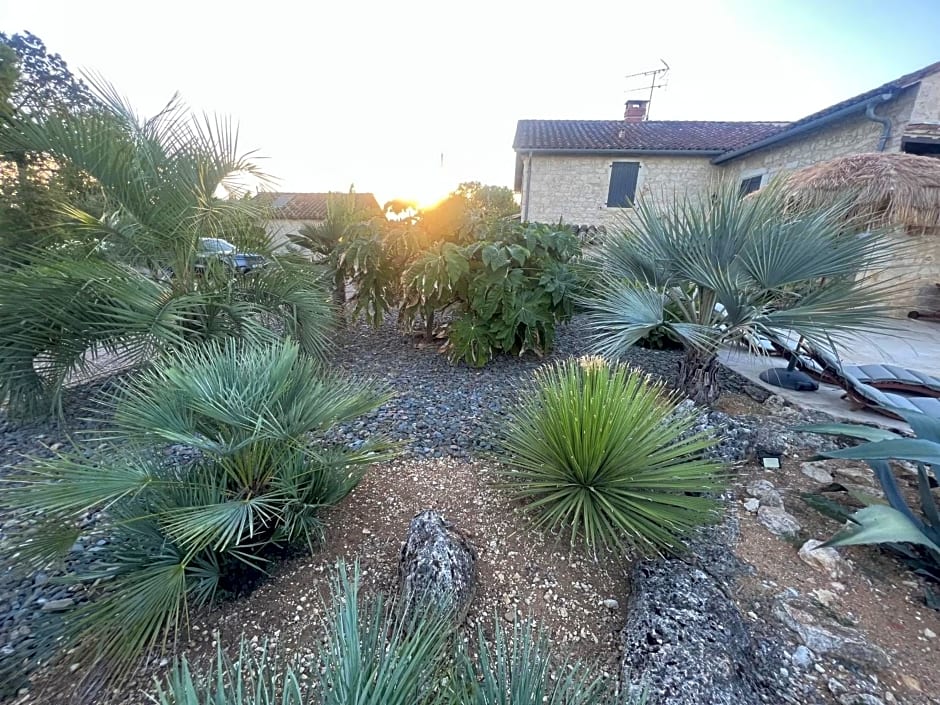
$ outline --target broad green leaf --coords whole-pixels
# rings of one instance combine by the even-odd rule
[[[820,424],[796,426],[792,430],[827,435],[839,435],[871,441],[879,441],[903,438],[898,434],[884,429],[856,424],[848,424],[832,423],[830,424]]]
[[[940,464],[940,444],[923,439],[898,438],[866,443],[855,447],[820,453],[822,457],[861,460],[879,460],[902,459],[934,465]]]
[[[863,508],[849,518],[857,525],[844,530],[822,545],[825,546],[838,546],[886,543],[911,543],[924,546],[934,551],[940,552],[940,547],[929,539],[922,531],[900,512],[888,506],[879,504]]]

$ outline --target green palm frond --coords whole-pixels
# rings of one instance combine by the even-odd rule
[[[370,384],[325,373],[319,362],[302,354],[297,344],[285,341],[257,347],[229,340],[200,347],[188,347],[159,358],[151,367],[120,383],[101,404],[102,412],[110,417],[111,429],[89,438],[95,446],[110,440],[99,453],[73,453],[27,463],[4,483],[0,505],[42,518],[38,535],[23,535],[14,549],[34,560],[51,560],[53,549],[68,550],[63,538],[89,512],[98,512],[109,541],[91,573],[67,575],[69,581],[98,584],[93,601],[70,617],[70,633],[119,674],[125,673],[144,649],[160,647],[183,628],[189,606],[208,602],[236,576],[264,573],[277,545],[313,546],[322,534],[321,510],[341,500],[356,486],[368,464],[395,456],[397,446],[378,438],[354,448],[326,443],[325,436],[334,425],[369,412],[388,398]],[[164,455],[168,446],[183,446],[188,452],[181,461]]]
[[[689,347],[714,352],[725,343],[756,334],[789,329],[811,340],[837,339],[858,332],[881,330],[891,327],[887,297],[894,287],[867,275],[893,265],[899,248],[882,233],[855,234],[849,204],[836,200],[830,207],[810,212],[793,210],[780,186],[774,184],[743,200],[734,184],[721,184],[716,193],[674,198],[670,203],[640,198],[635,207],[635,220],[623,222],[621,231],[608,238],[594,264],[604,271],[594,299],[585,301],[599,352],[617,356],[652,329],[666,329]],[[666,318],[654,304],[657,294],[673,316]]]
[[[720,488],[719,465],[703,459],[701,454],[716,442],[713,438],[693,432],[694,412],[682,414],[675,411],[676,400],[665,393],[663,387],[622,365],[610,365],[600,357],[563,362],[539,372],[510,421],[503,444],[506,467],[501,471],[507,487],[514,495],[528,501],[538,526],[570,530],[572,542],[581,538],[591,547],[601,544],[609,546],[628,545],[644,551],[679,550],[683,533],[717,517],[717,502],[704,495]]]
[[[0,400],[9,403],[12,411],[26,416],[56,405],[65,380],[99,353],[122,354],[130,361],[150,360],[155,352],[231,337],[252,342],[270,341],[283,332],[299,341],[306,353],[320,357],[325,355],[333,313],[316,269],[273,257],[270,265],[251,277],[234,277],[226,267],[209,267],[197,275],[196,264],[201,238],[220,237],[261,247],[266,239],[259,234],[265,214],[255,199],[222,198],[223,191],[237,192],[233,181],[247,177],[264,180],[251,154],[240,151],[237,129],[229,119],[194,115],[176,97],[156,116],[144,120],[106,81],[93,80],[99,99],[96,109],[37,121],[23,120],[0,134],[0,149],[30,150],[76,166],[100,187],[104,200],[102,217],[94,217],[73,203],[58,204],[63,230],[93,254],[76,259],[72,253],[41,250],[30,259],[38,264],[10,271],[0,296]]]

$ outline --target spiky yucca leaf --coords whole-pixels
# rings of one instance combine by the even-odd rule
[[[605,705],[612,702],[610,685],[604,681],[596,670],[581,663],[554,659],[548,634],[542,628],[536,629],[530,620],[514,620],[511,633],[507,635],[497,617],[492,646],[488,643],[481,626],[477,633],[477,663],[464,651],[460,651],[457,670],[461,705]],[[641,705],[642,700],[634,703]]]
[[[501,471],[507,489],[527,502],[541,527],[570,529],[572,543],[582,538],[589,547],[627,545],[645,551],[679,550],[681,534],[717,517],[717,503],[706,495],[720,489],[719,464],[702,458],[702,453],[717,442],[712,437],[694,433],[695,411],[676,412],[676,398],[666,393],[661,385],[623,365],[593,357],[561,362],[537,372],[534,383],[521,395],[518,410],[511,415],[503,444],[505,465]]]

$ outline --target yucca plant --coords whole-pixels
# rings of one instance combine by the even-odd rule
[[[332,586],[332,599],[324,625],[325,635],[309,678],[301,676],[301,665],[294,661],[284,662],[264,646],[258,655],[251,654],[243,639],[237,660],[228,659],[219,645],[215,663],[205,673],[195,672],[185,658],[180,660],[163,682],[158,682],[153,700],[160,705],[304,705],[311,702],[321,705],[441,705],[449,702],[449,691],[436,681],[448,666],[451,633],[447,620],[431,614],[407,616],[380,595],[368,600],[360,594],[360,577],[357,563],[350,574],[345,562],[339,561]]]
[[[645,196],[634,205],[634,219],[623,221],[620,230],[605,240],[596,259],[597,284],[592,295],[581,302],[587,309],[595,351],[614,359],[652,332],[662,331],[681,342],[687,353],[679,368],[677,387],[697,403],[713,403],[718,397],[718,351],[726,344],[793,331],[817,347],[826,347],[852,333],[885,329],[891,325],[886,297],[894,285],[866,275],[894,264],[898,249],[883,233],[856,234],[850,203],[839,201],[815,212],[795,210],[780,185],[773,184],[742,200],[735,184],[725,183],[713,193],[694,194],[664,202]]]
[[[225,267],[196,268],[202,238],[226,238],[245,248],[259,246],[259,224],[266,214],[251,199],[222,197],[238,192],[240,178],[266,179],[249,155],[239,150],[237,129],[226,119],[192,115],[175,97],[157,116],[142,119],[110,85],[94,80],[97,97],[93,109],[39,119],[17,118],[0,135],[0,151],[27,150],[80,171],[101,190],[103,215],[96,217],[70,201],[56,204],[60,232],[81,246],[65,251],[46,249],[31,253],[28,266],[16,268],[10,259],[0,259],[5,284],[0,289],[0,401],[9,403],[12,413],[26,415],[53,408],[69,374],[81,370],[90,358],[103,353],[123,355],[129,363],[148,361],[155,351],[229,337],[246,340],[273,339],[270,328],[283,329],[296,337],[308,354],[323,355],[333,314],[316,269],[285,261],[264,250],[271,264],[248,277],[237,278]]]
[[[543,629],[534,627],[532,621],[515,619],[508,635],[497,617],[491,646],[481,628],[477,628],[476,661],[464,649],[459,653],[456,679],[461,705],[607,705],[616,702],[611,694],[611,684],[602,679],[596,669],[578,662],[554,658],[549,637]],[[631,705],[643,705],[646,696],[642,695],[630,701]]]
[[[503,449],[505,463],[501,472],[506,489],[527,502],[539,526],[570,531],[572,543],[581,538],[592,549],[598,545],[627,546],[646,552],[680,550],[682,534],[717,517],[719,505],[709,495],[721,488],[720,465],[704,458],[702,453],[717,442],[712,436],[694,432],[695,410],[678,411],[676,396],[629,367],[595,356],[560,362],[536,373],[534,383],[521,393],[518,407],[508,420]]]
[[[601,679],[595,667],[555,657],[547,634],[527,620],[515,620],[508,634],[496,620],[492,647],[480,629],[474,655],[464,646],[455,651],[451,621],[441,614],[404,612],[380,595],[367,599],[361,595],[358,563],[350,573],[343,561],[338,562],[332,588],[332,602],[324,625],[325,633],[314,665],[306,664],[308,678],[298,660],[284,661],[264,645],[255,654],[242,639],[237,660],[229,659],[219,646],[214,663],[204,671],[194,670],[184,656],[162,681],[157,681],[152,701],[160,705],[346,705],[612,705],[642,705],[647,701],[643,691],[618,698],[612,694],[612,684]]]
[[[101,581],[90,604],[69,616],[71,634],[87,641],[99,657],[125,667],[144,651],[162,644],[183,625],[188,608],[211,602],[218,593],[240,593],[260,577],[271,557],[284,546],[311,547],[321,535],[320,510],[342,499],[356,484],[368,464],[392,456],[395,448],[380,440],[371,440],[354,450],[325,442],[323,434],[334,425],[361,415],[381,404],[387,396],[366,383],[326,373],[291,342],[248,347],[231,341],[176,353],[120,385],[103,406],[113,417],[109,430],[89,440],[107,445],[89,458],[83,452],[37,460],[6,481],[0,505],[34,514],[42,524],[38,535],[21,537],[20,554],[40,563],[52,560],[75,541],[79,519],[89,511],[101,511],[99,530],[110,540],[93,571],[67,576],[73,582]],[[166,455],[168,448],[183,456]]]

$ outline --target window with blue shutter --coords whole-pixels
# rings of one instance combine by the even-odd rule
[[[611,175],[607,203],[607,207],[615,207],[619,208],[632,207],[636,191],[639,167],[639,162],[613,162],[611,166]]]
[[[748,178],[742,179],[740,186],[740,195],[743,197],[760,189],[762,182],[762,174]]]

